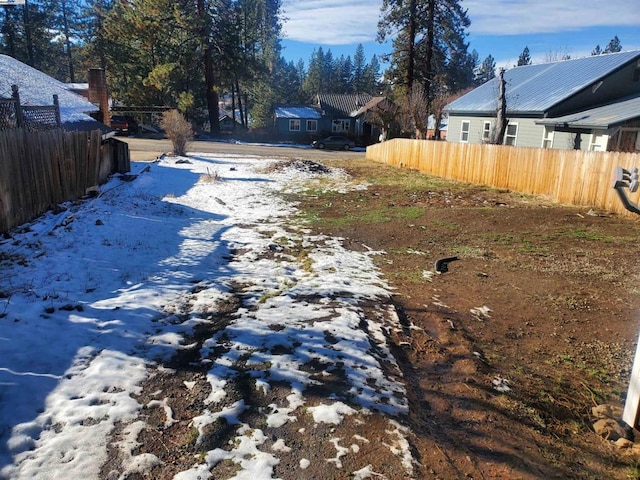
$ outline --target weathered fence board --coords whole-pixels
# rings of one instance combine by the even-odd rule
[[[395,139],[367,147],[366,155],[368,159],[399,167],[410,168],[435,176],[546,197],[558,203],[597,208],[626,215],[631,215],[624,208],[612,186],[612,180],[617,166],[629,169],[640,166],[640,154],[621,152],[597,152],[572,150],[524,148],[496,145],[464,144],[424,140]],[[628,194],[631,201],[637,204],[640,197],[638,193]]]
[[[31,220],[55,205],[67,201],[77,199],[86,193],[87,188],[104,183],[108,174],[113,172],[113,154],[102,143],[102,135],[100,129],[89,132],[65,132],[60,129],[35,132],[30,132],[24,129],[12,129],[0,132],[0,232],[4,232],[13,227]]]

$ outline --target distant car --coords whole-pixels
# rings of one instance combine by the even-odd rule
[[[131,134],[136,134],[138,131],[138,124],[136,120],[131,116],[119,115],[113,115],[110,120],[111,120],[111,126],[116,132],[116,134],[129,136]]]
[[[341,149],[348,150],[356,146],[355,142],[347,137],[334,135],[336,136],[330,136],[326,138],[312,142],[312,147],[320,149]]]

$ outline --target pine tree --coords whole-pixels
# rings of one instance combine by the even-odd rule
[[[475,80],[477,85],[481,85],[492,79],[496,77],[496,66],[495,59],[489,54],[484,60],[476,73]]]
[[[355,52],[353,64],[353,93],[358,93],[366,91],[365,81],[364,77],[366,66],[366,62],[365,57],[364,48],[362,44],[358,44]]]
[[[523,50],[518,59],[517,67],[518,66],[522,66],[529,65],[532,63],[528,46],[525,46]]]
[[[621,43],[617,35],[613,37],[605,48],[603,52],[604,53],[616,53],[621,51],[622,47]]]
[[[373,55],[370,62],[366,67],[364,73],[364,80],[363,87],[362,91],[370,94],[375,95],[379,94],[379,89],[380,65],[377,55]]]
[[[468,43],[464,41],[466,30],[470,23],[466,10],[462,8],[460,0],[383,0],[380,20],[378,24],[378,39],[383,40],[388,36],[397,32],[392,42],[393,50],[390,56],[390,76],[405,92],[409,92],[414,82],[420,82],[425,93],[428,108],[436,92],[443,88],[438,82],[453,82],[447,88],[466,88],[465,81],[471,81],[474,63],[474,59],[468,52]],[[470,69],[465,75],[462,69]]]

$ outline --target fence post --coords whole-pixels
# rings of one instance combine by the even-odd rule
[[[15,100],[16,118],[16,122],[18,129],[24,126],[23,112],[21,106],[19,93],[19,89],[18,85],[13,84],[11,88],[12,88],[12,96]]]
[[[61,120],[59,103],[58,96],[59,95],[55,94],[53,96],[53,101],[55,108],[55,113],[56,127],[59,128],[61,127]]]

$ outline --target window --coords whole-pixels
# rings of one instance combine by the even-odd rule
[[[545,127],[544,130],[542,144],[542,148],[552,148],[553,144],[554,131],[553,129],[549,127]]]
[[[350,120],[346,119],[341,119],[337,120],[333,120],[332,123],[332,132],[334,133],[338,133],[349,132],[350,122]]]
[[[306,131],[313,132],[317,131],[317,120],[307,120],[306,123]]]
[[[300,120],[298,119],[293,119],[289,120],[289,130],[292,131],[300,131],[301,127]]]
[[[482,140],[485,144],[491,141],[491,122],[487,121],[485,121],[483,125],[483,129]]]
[[[606,147],[608,138],[608,136],[603,134],[594,133],[590,135],[589,150],[594,151],[606,151]]]
[[[516,146],[518,124],[516,123],[513,124],[508,124],[507,127],[505,136],[504,141],[504,145]]]
[[[461,128],[460,142],[463,143],[468,143],[469,139],[470,123],[469,121],[462,121]]]

